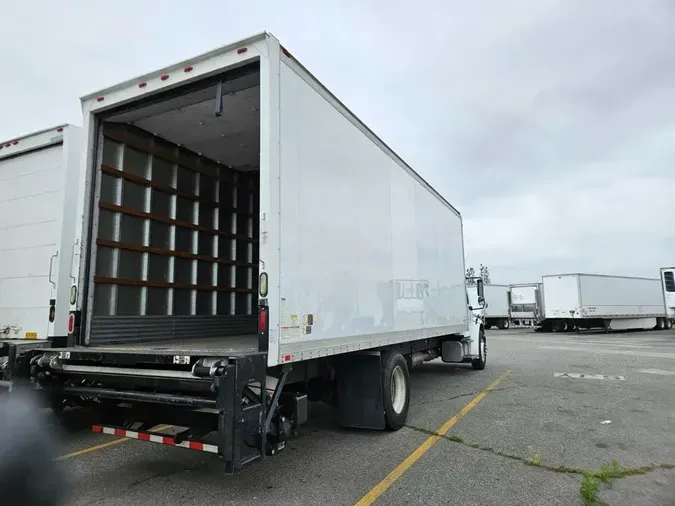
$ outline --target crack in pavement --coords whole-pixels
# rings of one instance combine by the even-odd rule
[[[453,400],[464,397],[473,397],[479,394],[480,391],[465,393],[450,397],[445,397],[426,401],[416,402],[410,406],[419,406],[434,403]],[[489,393],[505,390],[516,388],[515,386],[506,386],[504,387],[491,389]]]
[[[555,466],[542,463],[540,456],[536,455],[532,458],[527,458],[476,443],[468,443],[458,436],[449,434],[443,434],[430,430],[406,424],[407,428],[416,431],[498,456],[520,462],[525,465],[542,469],[548,471],[581,477],[581,488],[580,492],[587,505],[596,504],[599,487],[599,482],[607,484],[615,480],[630,476],[647,474],[657,470],[675,470],[675,463],[656,463],[645,466],[630,468],[623,467],[615,460],[608,464],[603,464],[599,470],[589,470],[583,468],[563,465]],[[598,483],[597,488],[588,492],[587,488],[589,481]]]

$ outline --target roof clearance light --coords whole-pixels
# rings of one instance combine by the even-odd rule
[[[283,54],[287,57],[291,58],[292,57],[289,51],[282,47],[281,49]]]
[[[100,102],[104,101],[104,97],[102,96],[100,96],[95,99],[99,102]]]
[[[147,83],[145,82],[140,82],[138,85],[139,88],[143,88],[147,86]]]
[[[237,54],[242,54],[246,52],[247,52],[248,48],[244,47],[240,48],[239,48],[236,50]]]
[[[59,127],[55,130],[58,132],[63,132],[63,127]]]
[[[6,147],[10,147],[11,145],[11,143],[9,142],[4,145]]]
[[[192,66],[188,66],[184,68],[184,72],[189,72],[193,70],[193,67]]]
[[[169,75],[168,74],[164,74],[160,76],[160,79],[163,80],[163,81],[168,79],[169,77]]]
[[[19,142],[20,141],[14,140],[12,143],[12,145],[17,145]]]

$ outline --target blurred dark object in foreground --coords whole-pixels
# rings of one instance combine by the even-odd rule
[[[62,504],[65,498],[66,475],[54,460],[57,455],[56,435],[53,427],[48,427],[41,407],[30,390],[16,390],[10,394],[3,395],[0,399],[0,502],[3,506],[49,506]]]

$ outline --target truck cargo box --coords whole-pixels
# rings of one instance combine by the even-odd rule
[[[78,303],[70,308],[79,314],[81,343],[89,346],[180,347],[177,343],[208,343],[207,348],[246,352],[258,348],[258,300],[264,298],[269,305],[269,365],[465,331],[468,325],[465,302],[461,217],[459,213],[356,118],[305,69],[270,40],[261,37],[83,98],[89,137],[87,155],[92,199],[83,215],[93,217],[80,268]],[[264,294],[258,281],[264,278]]]
[[[511,301],[511,320],[514,324],[523,326],[533,326],[543,316],[542,287],[542,283],[532,283],[530,284],[522,284],[510,285]]]
[[[44,340],[51,336],[67,336],[68,301],[71,282],[71,264],[75,243],[77,182],[80,175],[81,141],[80,129],[72,125],[61,125],[0,143],[0,339],[13,339]],[[51,307],[55,313],[50,317]]]

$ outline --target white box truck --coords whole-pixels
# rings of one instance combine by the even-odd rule
[[[607,331],[616,330],[661,329],[665,328],[665,315],[663,295],[660,279],[588,274],[564,274],[542,276],[545,305],[545,317],[542,323],[542,329],[560,332],[592,328],[601,328]]]
[[[27,350],[45,345],[48,338],[66,337],[73,252],[76,246],[74,225],[77,206],[75,200],[67,198],[69,190],[78,184],[81,162],[81,128],[65,124],[0,142],[0,379],[2,387],[9,387],[16,367],[28,367],[22,359]]]
[[[510,285],[511,301],[511,322],[514,326],[523,327],[529,327],[533,328],[538,325],[543,316],[543,298],[542,283],[527,283],[525,284],[516,284]]]
[[[491,329],[493,326],[503,330],[510,328],[510,300],[509,285],[484,284],[484,295],[485,305],[481,312],[483,316],[485,329]],[[480,306],[477,300],[477,293],[471,290],[469,303],[474,306]]]
[[[396,430],[404,424],[410,403],[409,369],[434,358],[485,368],[487,346],[480,318],[471,318],[466,285],[461,215],[356,117],[269,34],[263,33],[82,98],[87,139],[78,231],[82,250],[73,263],[78,274],[71,288],[68,345],[33,352],[31,375],[57,412],[68,406],[88,406],[100,420],[93,430],[220,454],[229,472],[281,450],[296,426],[306,421],[308,400],[332,402],[342,426]],[[178,427],[171,434],[147,432],[158,423]],[[483,297],[482,282],[472,289]]]
[[[666,314],[665,328],[670,329],[675,322],[675,267],[664,267],[660,269],[660,277],[662,284],[662,288],[664,303]]]

